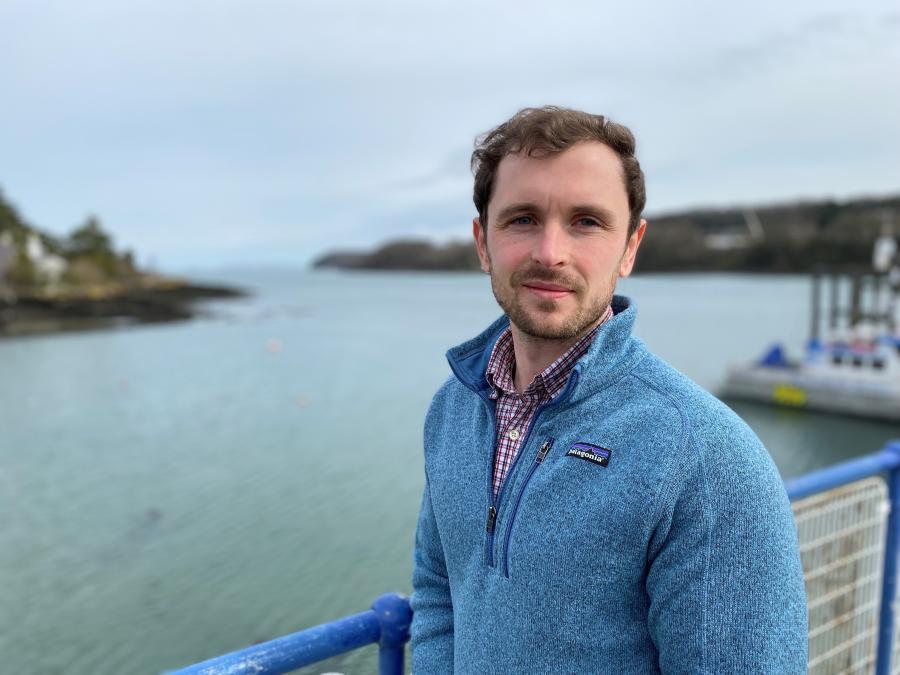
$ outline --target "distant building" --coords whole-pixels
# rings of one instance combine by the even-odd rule
[[[11,268],[17,254],[17,251],[10,232],[3,232],[0,236],[0,301],[6,304],[10,304],[15,301],[15,297],[11,290],[8,286],[6,280],[6,275]],[[2,322],[2,312],[0,312],[0,322]]]
[[[761,242],[765,239],[765,234],[758,216],[752,208],[743,211],[745,229],[731,229],[705,235],[704,242],[707,248],[715,250],[728,250],[746,248]]]
[[[49,285],[53,286],[59,283],[67,268],[67,260],[46,250],[40,237],[34,233],[30,233],[26,242],[26,255],[33,264],[38,275]]]
[[[16,257],[17,251],[11,233],[7,232],[3,232],[0,236],[0,284],[2,284],[6,274],[11,267]]]
[[[752,240],[745,232],[719,232],[706,235],[704,239],[705,246],[709,249],[716,250],[730,250],[738,248],[745,248],[751,245]]]

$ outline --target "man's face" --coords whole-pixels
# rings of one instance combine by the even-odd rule
[[[487,212],[489,222],[484,230],[476,217],[472,228],[483,271],[490,273],[494,295],[516,329],[529,336],[552,340],[568,340],[582,335],[596,325],[612,299],[617,278],[629,275],[646,226],[646,221],[628,238],[629,209],[620,158],[608,147],[598,142],[582,142],[558,154],[540,157],[509,155],[499,163]]]

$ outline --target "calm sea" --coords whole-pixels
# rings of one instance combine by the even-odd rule
[[[423,478],[420,441],[422,419],[432,393],[450,373],[442,354],[448,347],[476,334],[499,314],[482,275],[240,271],[209,279],[243,286],[255,293],[250,299],[206,304],[203,316],[190,322],[0,341],[0,648],[4,672],[30,674],[158,673],[367,608],[376,595],[392,590],[408,592],[413,531]],[[803,277],[691,276],[640,276],[619,286],[638,303],[637,333],[654,350],[710,390],[719,387],[728,364],[755,358],[776,338],[796,352],[805,338],[809,289]],[[785,478],[873,450],[900,432],[896,426],[736,403],[733,407],[763,438]],[[371,649],[304,672],[372,673]]]

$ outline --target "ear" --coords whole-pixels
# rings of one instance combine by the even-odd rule
[[[644,235],[647,225],[647,221],[642,219],[639,225],[629,238],[622,258],[620,262],[619,277],[626,277],[630,275],[635,261],[637,251]]]
[[[485,229],[481,225],[479,217],[475,217],[472,224],[473,228],[473,235],[482,271],[490,273],[490,260],[487,249]]]

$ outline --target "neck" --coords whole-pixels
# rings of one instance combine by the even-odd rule
[[[511,329],[515,358],[515,364],[514,385],[517,392],[521,394],[537,375],[564,354],[580,339],[597,325],[599,321],[591,325],[574,337],[562,339],[549,339],[536,337],[524,333],[511,323]]]

